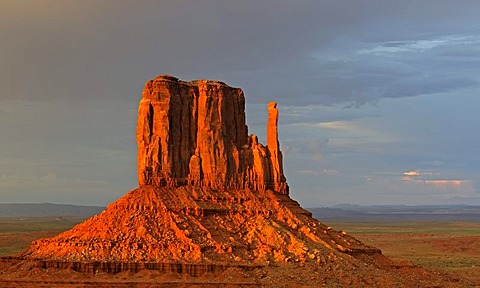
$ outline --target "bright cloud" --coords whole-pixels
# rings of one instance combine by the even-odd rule
[[[471,180],[451,179],[440,179],[432,178],[432,175],[441,176],[441,173],[426,172],[418,170],[412,170],[403,172],[403,177],[400,179],[405,182],[415,182],[433,186],[440,188],[458,189],[465,185],[469,186],[473,186]]]
[[[417,171],[407,171],[403,173],[403,175],[408,176],[420,176],[421,174]]]
[[[419,178],[423,177],[427,177],[433,175],[434,175],[434,173],[417,170],[409,170],[411,171],[407,171],[403,172],[403,176],[405,176],[401,179],[404,181],[415,181]]]
[[[439,180],[424,180],[423,182],[428,185],[432,185],[439,188],[455,189],[459,189],[465,186],[472,186],[472,181],[468,180],[445,180],[441,179]]]

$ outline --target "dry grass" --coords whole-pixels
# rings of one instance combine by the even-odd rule
[[[50,217],[31,217],[23,218],[14,217],[10,218],[0,218],[0,257],[17,253],[21,251],[29,245],[33,241],[41,238],[52,237],[59,233],[69,229],[83,220],[83,218],[77,217],[60,218]]]
[[[461,276],[480,283],[480,222],[446,222],[424,221],[415,222],[409,221],[386,221],[382,220],[363,222],[344,220],[334,220],[327,223],[335,228],[343,230],[356,237],[365,243],[381,249],[384,255],[396,261],[407,261],[431,269],[441,270]]]

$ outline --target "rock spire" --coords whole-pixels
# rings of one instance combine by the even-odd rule
[[[138,176],[140,186],[147,185],[174,187],[189,185],[206,187],[218,190],[233,189],[273,190],[279,193],[288,194],[288,188],[282,166],[282,155],[279,148],[277,123],[278,119],[278,111],[274,102],[268,103],[269,116],[267,126],[267,147],[263,146],[255,135],[248,136],[248,129],[245,119],[245,99],[242,89],[231,87],[222,82],[202,80],[186,82],[169,75],[162,75],[146,83],[139,106],[136,136],[138,147]]]

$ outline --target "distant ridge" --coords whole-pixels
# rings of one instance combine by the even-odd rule
[[[378,205],[366,206],[347,204],[340,204],[332,207],[315,207],[306,209],[312,212],[314,218],[319,219],[329,219],[333,218],[344,219],[373,220],[377,219],[420,220],[476,220],[480,219],[480,205],[416,205],[412,206],[404,205]],[[90,217],[100,213],[106,208],[101,206],[95,206],[64,204],[42,203],[0,203],[0,217],[48,217],[67,216]]]
[[[370,220],[426,220],[449,221],[455,220],[462,221],[479,221],[480,217],[480,205],[417,205],[413,206],[401,205],[379,205],[365,206],[346,204],[340,204],[332,207],[309,208],[308,210],[312,213],[314,218],[319,219],[353,219],[361,221]]]
[[[89,217],[102,212],[105,207],[95,206],[72,205],[64,204],[40,203],[13,203],[11,204],[0,204],[0,217],[38,217],[61,216],[72,216]]]

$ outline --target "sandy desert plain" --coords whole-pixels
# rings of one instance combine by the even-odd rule
[[[368,218],[343,216],[325,219],[322,221],[338,230],[345,231],[365,243],[381,249],[384,255],[397,262],[408,265],[421,266],[431,271],[438,271],[455,277],[467,279],[472,283],[476,283],[480,288],[480,219],[473,217],[464,217],[442,218],[435,220],[430,217],[426,219],[410,219],[413,217],[399,217],[395,219],[381,215]],[[50,237],[69,229],[86,219],[80,216],[51,217],[0,217],[0,257],[14,254],[19,252],[29,245],[31,241],[41,238]],[[129,275],[125,274],[118,275],[123,282],[132,276],[136,281],[140,277],[147,277],[152,275]],[[172,285],[176,283],[176,279],[171,278]],[[169,287],[164,283],[162,287]],[[31,279],[36,279],[34,274]],[[86,283],[85,287],[89,287]]]

